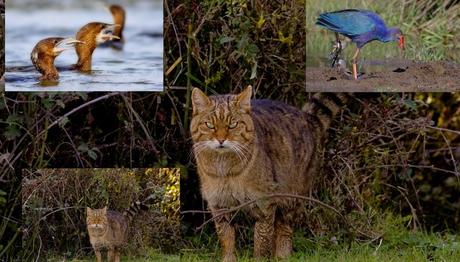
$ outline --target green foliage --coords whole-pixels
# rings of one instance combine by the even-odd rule
[[[308,241],[301,240],[294,243],[295,249],[310,254],[312,250],[330,247],[330,239],[333,238],[340,242],[374,243],[378,239],[384,239],[386,245],[396,248],[402,245],[401,239],[406,237],[409,228],[416,235],[423,235],[424,230],[435,231],[458,232],[460,195],[458,190],[460,183],[455,172],[455,165],[459,165],[460,156],[456,150],[460,145],[460,122],[458,112],[460,105],[459,94],[356,94],[339,118],[333,123],[325,151],[325,161],[322,171],[316,178],[311,196],[333,207],[340,212],[342,216],[315,204],[306,204],[304,216],[299,217],[297,234],[302,234]],[[219,256],[216,236],[211,230],[213,225],[209,225],[198,232],[191,232],[188,239],[191,250],[210,249],[213,255],[209,254],[205,257],[197,256],[196,261],[201,258],[211,260]],[[239,240],[238,249],[246,249],[252,245],[252,234],[248,228],[254,221],[236,221]],[[411,248],[402,251],[406,257],[417,256],[421,257],[424,253],[412,253]],[[389,251],[380,257],[390,256],[393,252]],[[343,245],[337,249],[343,251]],[[208,221],[207,217],[200,221]],[[430,249],[428,242],[426,249]]]
[[[460,258],[460,239],[458,235],[454,235],[435,233],[427,233],[408,230],[405,225],[408,218],[395,216],[387,213],[382,216],[376,217],[375,226],[381,229],[381,234],[374,239],[362,241],[360,240],[350,242],[346,239],[342,239],[333,234],[319,235],[313,237],[305,236],[305,232],[297,231],[294,237],[294,243],[295,251],[291,257],[286,261],[399,261],[458,261]],[[216,261],[220,256],[218,248],[210,248],[206,250],[190,250],[183,253],[181,261]],[[239,257],[238,261],[255,261],[251,253],[251,249],[238,249]]]
[[[146,175],[151,175],[151,179],[153,176],[153,184],[162,185],[161,191],[163,194],[160,204],[159,208],[164,214],[168,214],[167,219],[172,223],[179,225],[180,221],[179,222],[180,196],[180,173],[179,169],[159,168],[161,169],[147,169]]]
[[[460,5],[451,0],[417,0],[401,1],[395,0],[389,1],[367,0],[363,1],[353,0],[345,1],[335,0],[329,1],[309,0],[307,4],[306,24],[307,28],[307,60],[311,60],[313,55],[322,54],[324,58],[331,51],[334,34],[315,25],[314,24],[318,15],[323,12],[350,8],[367,9],[377,12],[384,20],[388,26],[400,27],[406,38],[406,50],[403,57],[410,59],[425,60],[447,60],[460,61],[460,47],[459,43],[460,27],[457,22],[460,18]],[[362,51],[362,56],[380,59],[400,56],[399,51],[396,47],[390,47],[386,44],[371,42]],[[354,48],[345,48],[346,57],[353,56]]]
[[[110,209],[122,212],[128,208],[134,201],[142,201],[150,208],[146,211],[139,213],[130,225],[129,247],[123,253],[130,256],[136,256],[152,249],[163,252],[177,251],[180,246],[179,215],[179,169],[153,169],[45,169],[25,174],[25,179],[22,186],[24,228],[23,243],[23,249],[20,257],[24,260],[56,257],[71,259],[84,257],[92,253],[86,228],[86,207],[99,208],[106,206]]]
[[[437,94],[416,95],[412,94],[357,94],[331,129],[326,150],[325,165],[312,193],[314,197],[336,208],[346,219],[315,205],[306,206],[306,217],[301,223],[301,229],[315,236],[334,234],[340,239],[349,238],[370,241],[383,231],[373,221],[386,212],[393,212],[404,217],[411,228],[442,229],[458,230],[460,195],[444,185],[459,185],[455,169],[460,157],[455,150],[459,144],[458,125],[458,94],[449,94],[447,98]],[[269,2],[217,1],[195,2],[168,1],[169,12],[165,43],[168,48],[166,63],[172,70],[165,81],[169,88],[184,87],[189,91],[193,84],[210,94],[235,92],[251,82],[255,88],[256,98],[270,98],[301,107],[311,95],[304,92],[304,65],[297,66],[296,58],[304,53],[298,44],[306,40],[307,62],[319,54],[328,54],[330,50],[329,42],[334,35],[313,25],[320,12],[354,7],[374,10],[381,15],[390,26],[401,26],[406,35],[408,47],[405,58],[442,59],[457,59],[455,46],[451,47],[450,37],[443,48],[431,48],[418,38],[417,30],[424,29],[425,22],[443,19],[442,10],[448,11],[451,20],[456,7],[437,4],[432,17],[423,15],[424,4],[417,6],[416,1],[406,1],[402,9],[401,2],[369,1],[304,1],[306,15],[306,37],[300,38],[289,30],[303,24],[295,20],[304,17],[295,7],[302,1],[291,1],[292,8],[287,8],[288,3]],[[218,245],[211,227],[199,228],[210,217],[199,214],[187,215],[183,217],[190,247],[198,249]],[[199,197],[199,186],[192,165],[187,174],[181,179],[184,210],[201,210],[204,204]],[[364,51],[381,58],[398,56],[397,49],[384,44],[372,43]],[[251,233],[239,226],[238,230],[243,236],[239,246],[246,247],[250,243]],[[441,202],[425,201],[420,190],[423,186],[427,188],[427,195],[435,196]],[[184,111],[190,110],[190,102],[186,96],[182,103]],[[442,30],[435,29],[436,34],[443,35]],[[251,61],[256,58],[257,69]],[[255,70],[255,81],[250,81]],[[438,112],[445,112],[442,117],[438,117]],[[445,133],[435,128],[446,128]],[[190,55],[190,60],[185,59],[186,54]],[[219,255],[212,254],[210,260]],[[171,66],[180,61],[176,67]]]
[[[121,256],[121,261],[128,262],[147,262],[152,261],[177,262],[181,261],[180,256],[176,254],[177,255],[171,254],[165,254],[155,249],[149,249],[144,251],[146,252],[141,256]],[[95,259],[92,257],[86,257],[84,258],[72,259],[72,262],[93,262]],[[53,262],[53,261],[57,262],[62,260],[63,259],[58,256],[49,259],[48,261]]]
[[[4,48],[5,46],[5,42],[4,35],[5,29],[4,24],[5,26],[4,11],[6,9],[2,8],[0,16],[0,59],[1,63],[0,64],[0,91],[4,90],[3,76],[5,71],[4,64],[5,52]],[[3,6],[3,8],[5,3],[4,0],[2,0],[0,3]]]
[[[375,95],[357,94],[347,110],[351,114],[342,117],[330,134],[326,150],[326,160],[323,175],[318,179],[313,194],[319,199],[341,211],[348,219],[349,223],[336,228],[342,223],[342,219],[334,214],[328,216],[312,208],[305,225],[315,234],[326,232],[334,232],[343,227],[352,226],[352,232],[359,232],[358,237],[374,239],[381,229],[375,227],[373,220],[388,210],[409,218],[407,225],[416,230],[421,227],[453,230],[457,232],[459,215],[457,211],[460,203],[460,195],[456,190],[460,185],[456,168],[460,156],[453,151],[459,144],[459,134],[460,123],[456,113],[459,107],[458,94],[422,94],[418,95],[388,94]],[[435,112],[446,112],[434,117]]]
[[[179,66],[190,69],[190,72],[178,69],[166,79],[166,86],[186,85],[187,79],[194,86],[213,93],[224,93],[233,92],[251,84],[257,88],[259,96],[276,98],[279,94],[284,99],[297,102],[296,97],[292,91],[303,89],[305,66],[304,59],[305,55],[304,34],[305,23],[304,19],[304,1],[275,2],[265,0],[256,2],[211,0],[192,3],[188,3],[186,8],[180,1],[167,1],[172,10],[179,5],[177,12],[181,11],[186,12],[187,20],[182,17],[172,15],[171,20],[180,31],[189,33],[174,35],[175,31],[165,28],[166,42],[170,51],[166,58],[166,65],[171,66],[178,60],[181,54],[190,54],[191,58],[188,63],[184,58]],[[187,46],[186,50],[179,49]]]
[[[181,201],[184,209],[202,210],[205,206],[200,197],[198,181],[190,152],[191,144],[186,123],[190,116],[185,89],[197,86],[211,94],[234,92],[250,83],[256,88],[256,97],[280,100],[300,107],[311,95],[304,92],[305,46],[309,56],[330,52],[328,41],[334,36],[311,25],[319,12],[359,5],[364,8],[377,10],[391,26],[401,24],[408,37],[407,57],[428,59],[455,58],[458,48],[448,35],[459,36],[454,30],[458,23],[438,23],[426,24],[428,30],[434,33],[431,40],[420,41],[417,34],[428,20],[451,19],[454,9],[443,11],[427,11],[430,15],[420,15],[416,1],[405,1],[407,9],[384,1],[360,1],[270,1],[165,1],[165,68],[172,71],[165,77],[166,93],[103,94],[97,93],[57,93],[53,94],[19,93],[0,94],[0,139],[1,189],[7,193],[2,222],[0,256],[13,259],[21,244],[17,236],[21,214],[21,207],[16,170],[52,167],[102,167],[181,166],[187,169],[182,175]],[[386,211],[410,217],[411,226],[430,228],[458,230],[460,203],[457,177],[452,173],[458,165],[459,134],[450,131],[460,130],[459,94],[440,94],[389,95],[387,94],[359,95],[333,126],[327,150],[327,158],[332,160],[319,179],[315,197],[335,207],[347,216],[352,225],[363,232],[356,238],[369,240],[379,236],[379,228],[372,222]],[[313,205],[308,221],[300,229],[316,235],[309,241],[320,241],[320,235],[337,234],[339,239],[344,239],[346,234],[345,225],[332,213]],[[190,245],[195,248],[219,246],[210,223],[200,235],[194,230],[210,217],[200,214],[184,217],[183,231],[194,236]],[[100,198],[93,197],[86,204],[101,205],[124,205],[128,201],[109,196],[108,191],[99,190]],[[394,48],[373,43],[363,52],[380,52],[381,57],[397,55]],[[438,35],[453,46],[453,54],[447,54],[449,48],[431,48],[423,43],[440,43]],[[88,200],[83,189],[75,192],[77,204],[79,199]],[[74,188],[79,189],[91,182],[96,185],[95,180],[81,180]],[[68,243],[84,242],[84,236],[76,235]],[[433,127],[451,130],[447,131],[425,127],[429,120],[434,122]],[[162,210],[178,211],[177,206],[164,206]],[[162,192],[174,192],[172,198],[180,191],[176,187]],[[411,167],[407,164],[441,169]],[[421,37],[430,37],[431,33],[424,32]],[[316,257],[327,257],[324,251]],[[347,250],[338,248],[337,255]],[[123,188],[112,185],[113,191]],[[71,210],[55,214],[69,214]],[[205,257],[219,257],[216,253]],[[33,250],[40,246],[34,242]],[[50,227],[51,232],[61,232]],[[415,215],[408,202],[415,208]],[[250,239],[250,232],[243,239]],[[140,185],[148,183],[141,179]],[[105,185],[108,181],[97,181]],[[151,225],[162,225],[157,221]],[[247,248],[247,243],[239,244]]]
[[[188,141],[184,139],[185,134],[180,122],[172,120],[178,98],[174,94],[146,93],[121,94],[111,93],[106,95],[98,93],[7,93],[0,93],[0,188],[9,194],[5,197],[7,202],[2,213],[3,217],[0,229],[0,237],[3,245],[0,249],[0,257],[13,259],[18,257],[18,253],[21,249],[21,232],[17,230],[21,222],[20,174],[16,174],[14,170],[33,169],[51,167],[110,167],[173,166],[189,156]],[[87,204],[107,204],[107,194],[103,201],[99,198]],[[74,194],[86,199],[81,190]],[[180,238],[171,231],[168,236]],[[86,185],[92,180],[83,180]],[[81,236],[74,236],[81,242]],[[74,238],[68,241],[73,244]],[[166,223],[156,223],[161,226]]]
[[[175,130],[181,128],[176,125],[170,125],[168,121],[172,106],[167,106],[170,101],[161,98],[165,94],[139,94],[133,95],[112,93],[101,97],[100,94],[68,93],[35,93],[15,94],[9,93],[10,98],[2,96],[0,104],[5,106],[2,111],[4,115],[0,120],[2,127],[0,134],[14,149],[24,148],[23,157],[17,159],[17,164],[28,168],[59,167],[91,167],[105,165],[118,167],[129,166],[165,166],[170,165],[165,152],[157,149],[156,140],[171,140],[175,135]],[[163,137],[166,132],[173,134],[169,137]],[[138,102],[132,104],[133,99]],[[140,116],[134,119],[133,115]]]

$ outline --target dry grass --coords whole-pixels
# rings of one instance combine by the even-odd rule
[[[39,259],[48,259],[55,254],[64,254],[69,259],[77,258],[86,256],[91,250],[86,228],[86,207],[99,208],[106,206],[113,210],[124,211],[135,201],[142,201],[150,208],[146,211],[140,212],[130,225],[129,244],[124,251],[125,255],[135,256],[139,254],[143,254],[145,250],[156,249],[166,252],[178,251],[181,238],[180,234],[179,205],[179,169],[45,169],[32,172],[25,171],[22,188],[23,208],[23,249],[20,257],[24,260]]]
[[[408,59],[427,60],[447,60],[460,61],[460,26],[458,22],[460,18],[460,5],[452,0],[409,0],[401,1],[355,0],[342,1],[336,0],[328,1],[308,0],[307,5],[306,23],[307,31],[307,59],[320,55],[326,57],[330,50],[334,35],[319,27],[314,25],[318,15],[323,12],[351,8],[366,9],[374,11],[382,17],[388,26],[400,27],[406,37],[406,50],[403,56]],[[373,42],[363,49],[362,57],[368,57],[374,59],[380,59],[401,56],[396,47],[390,47],[386,44]],[[346,48],[346,57],[351,57],[355,48]]]

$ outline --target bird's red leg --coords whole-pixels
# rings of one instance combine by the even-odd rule
[[[357,58],[359,54],[360,50],[360,48],[357,48],[357,50],[354,56],[353,57],[353,75],[355,80],[359,79],[358,78],[357,73]]]

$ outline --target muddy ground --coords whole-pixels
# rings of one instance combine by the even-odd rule
[[[324,64],[316,67],[307,67],[306,72],[306,90],[310,92],[441,92],[460,91],[460,65],[452,62],[426,62],[403,60],[385,60],[387,61],[361,63],[360,76],[358,80],[354,80],[349,72],[352,66],[348,66],[348,70],[340,70],[337,68],[331,68]]]

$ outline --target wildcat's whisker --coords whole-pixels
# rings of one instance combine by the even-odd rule
[[[248,161],[247,150],[244,146],[239,143],[233,142],[229,143],[229,144],[232,149],[235,152],[242,162],[246,162]]]
[[[101,261],[101,251],[107,250],[109,257],[113,256],[115,261],[120,261],[120,251],[128,242],[128,228],[131,222],[140,211],[148,209],[146,205],[141,202],[137,201],[131,204],[131,206],[122,213],[114,210],[110,210],[106,207],[99,209],[92,209],[87,206],[86,213],[87,217],[86,219],[88,234],[98,262]]]
[[[197,143],[193,145],[193,149],[190,153],[195,155],[195,157],[199,155],[201,153],[208,147],[207,142],[199,142],[201,143]]]
[[[347,97],[340,94],[315,95],[313,103],[304,106],[304,111],[283,103],[269,100],[251,100],[252,87],[248,86],[242,93],[235,95],[225,95],[207,96],[196,87],[192,92],[193,117],[191,123],[191,131],[194,144],[193,148],[200,178],[202,196],[206,200],[213,216],[219,239],[228,245],[222,245],[223,261],[237,261],[234,242],[235,227],[231,223],[239,209],[221,216],[219,210],[228,210],[243,203],[252,203],[244,207],[251,210],[250,215],[258,214],[254,235],[254,254],[258,259],[273,254],[280,258],[287,258],[292,250],[292,237],[294,218],[299,206],[280,198],[268,198],[268,196],[280,194],[299,195],[307,195],[311,189],[312,181],[322,160],[316,157],[315,152],[321,152],[323,145],[323,138],[333,118],[340,110]],[[264,201],[257,201],[258,197]]]

